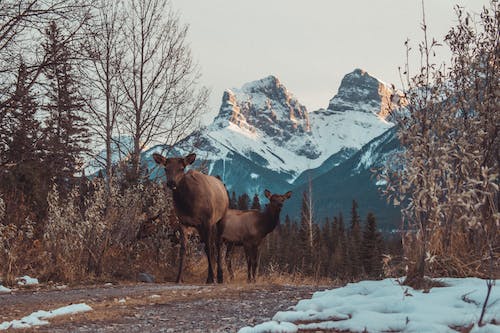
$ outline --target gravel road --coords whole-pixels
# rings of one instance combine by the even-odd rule
[[[296,304],[298,300],[311,297],[312,292],[327,288],[319,286],[274,285],[264,284],[249,285],[245,284],[203,285],[147,284],[132,284],[128,285],[87,286],[78,288],[56,287],[52,288],[42,287],[38,290],[17,290],[7,294],[0,294],[0,322],[18,319],[37,310],[48,310],[75,303],[86,303],[94,309],[89,312],[50,319],[50,325],[27,330],[25,332],[163,332],[234,332],[243,326],[253,325],[269,320],[277,311],[284,310]]]

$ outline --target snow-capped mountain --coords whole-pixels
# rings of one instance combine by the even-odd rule
[[[169,150],[171,156],[185,155],[191,152],[197,153],[197,167],[212,175],[219,175],[231,192],[262,195],[265,188],[273,192],[284,192],[295,187],[294,199],[299,201],[286,206],[300,207],[300,199],[303,185],[311,179],[322,194],[315,197],[324,208],[317,209],[323,216],[330,216],[336,213],[329,195],[332,189],[322,186],[335,179],[332,190],[340,194],[348,190],[345,186],[357,186],[357,190],[362,191],[366,186],[374,188],[368,190],[371,200],[380,200],[375,198],[376,188],[367,171],[370,167],[368,161],[357,175],[351,174],[358,166],[353,164],[352,157],[358,158],[367,143],[386,132],[394,125],[386,119],[384,111],[392,93],[392,89],[363,70],[357,69],[344,77],[336,95],[330,100],[327,108],[311,112],[273,75],[224,92],[219,113],[210,125],[190,135]],[[335,205],[350,205],[349,201],[364,194],[351,192],[342,197],[335,197]],[[151,156],[153,152],[166,152],[165,146],[157,146],[144,153],[145,160],[153,166]],[[338,177],[352,179],[344,184]],[[318,184],[315,179],[323,179]],[[292,208],[290,212],[297,213]]]
[[[260,80],[248,83],[237,89],[226,90],[223,95],[221,107],[219,113],[210,126],[185,139],[176,146],[176,152],[180,154],[195,150],[201,158],[210,161],[209,172],[217,161],[232,159],[234,155],[238,154],[261,167],[281,175],[288,183],[292,183],[306,170],[319,168],[329,159],[334,161],[330,167],[343,161],[373,138],[379,135],[392,126],[381,114],[381,106],[386,93],[389,89],[380,81],[358,69],[344,77],[338,93],[330,102],[328,109],[309,112],[298,100],[275,76],[269,76]],[[225,169],[220,177],[225,178]],[[337,158],[332,158],[334,154],[339,154]]]

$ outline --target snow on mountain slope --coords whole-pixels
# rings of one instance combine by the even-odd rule
[[[310,117],[312,125],[313,140],[317,145],[322,157],[328,157],[344,148],[359,149],[373,138],[381,134],[394,125],[388,122],[374,114],[361,111],[351,111],[347,112],[330,110],[320,110],[311,113]]]
[[[387,106],[390,101],[393,90],[381,81],[371,76],[367,72],[356,68],[354,71],[344,76],[337,94],[330,100],[328,108],[309,113],[312,126],[311,131],[322,155],[328,157],[344,148],[359,149],[365,144],[394,125],[386,120],[387,114]]]

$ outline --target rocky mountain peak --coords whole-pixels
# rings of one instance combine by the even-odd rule
[[[374,113],[384,118],[386,115],[387,104],[390,100],[393,92],[392,88],[376,78],[372,76],[362,69],[356,69],[343,77],[338,92],[330,101],[328,106],[328,110],[335,111],[357,111]]]
[[[306,107],[298,102],[298,101],[275,76],[271,75],[262,79],[244,84],[241,88],[228,89],[223,94],[221,107],[218,115],[215,121],[218,127],[226,127],[230,122],[241,128],[253,132],[259,130],[271,136],[285,139],[289,138],[292,134],[310,132],[310,127],[308,113]]]
[[[242,86],[242,90],[246,91],[250,93],[255,93],[259,92],[264,94],[271,95],[274,93],[281,93],[287,94],[286,88],[275,75],[270,75],[266,77],[259,80],[254,81],[246,83]]]

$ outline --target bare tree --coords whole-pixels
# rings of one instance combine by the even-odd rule
[[[16,70],[21,61],[25,63],[31,78],[30,87],[36,82],[43,68],[50,60],[40,55],[40,46],[33,42],[42,36],[47,25],[53,20],[64,21],[68,27],[67,40],[74,38],[77,33],[86,21],[88,17],[88,0],[1,0],[0,6],[0,115],[14,96],[13,91]]]
[[[112,158],[113,150],[120,149],[120,142],[114,142],[117,131],[117,121],[123,99],[123,94],[120,88],[119,74],[122,67],[122,61],[124,54],[124,44],[123,27],[125,20],[125,10],[122,1],[116,1],[101,0],[93,10],[93,16],[85,31],[85,38],[82,49],[84,58],[88,61],[83,73],[86,80],[86,101],[89,109],[92,132],[105,146],[105,153],[104,160],[98,155],[95,160],[105,168],[108,189],[113,177],[113,163]]]
[[[133,148],[131,161],[136,178],[139,173],[141,151],[149,144],[156,141],[167,144],[175,143],[192,129],[194,120],[207,103],[208,91],[204,88],[198,89],[199,69],[193,61],[186,39],[188,27],[180,23],[178,15],[174,13],[168,0],[129,0],[127,4],[130,13],[125,24],[126,48],[125,60],[126,65],[121,71],[120,79],[126,97],[122,123],[126,131],[133,139]]]

